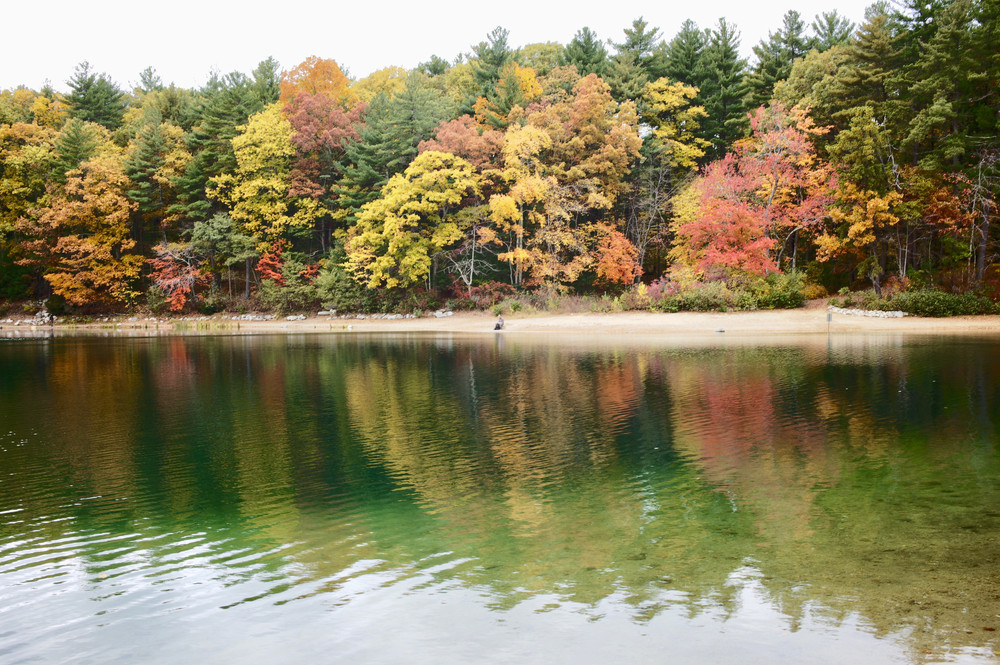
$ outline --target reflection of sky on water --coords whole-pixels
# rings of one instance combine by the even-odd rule
[[[615,662],[625,652],[633,662],[781,662],[992,662],[990,635],[964,632],[990,616],[997,574],[983,565],[996,560],[1000,488],[995,436],[997,359],[995,347],[948,345],[947,363],[935,365],[942,349],[885,341],[827,346],[590,349],[416,338],[367,348],[360,340],[239,338],[59,342],[22,357],[0,348],[0,416],[12,429],[0,438],[0,622],[17,621],[0,639],[0,652],[80,662],[207,662],[298,660],[456,662]]]

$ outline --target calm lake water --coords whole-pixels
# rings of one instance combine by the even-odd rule
[[[326,336],[0,339],[0,663],[46,663],[996,663],[1000,608],[1000,339],[920,339],[884,336],[790,338],[784,342],[624,343],[541,338],[421,336]]]

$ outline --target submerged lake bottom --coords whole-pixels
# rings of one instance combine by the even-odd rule
[[[0,663],[285,663],[289,662],[526,663],[997,663],[1000,617],[1000,338],[852,335],[738,340],[632,342],[414,333],[398,335],[280,335],[0,339]]]

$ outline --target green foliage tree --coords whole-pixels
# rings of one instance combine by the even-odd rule
[[[745,77],[746,63],[739,55],[739,32],[724,19],[720,19],[716,28],[711,31],[710,40],[704,51],[702,87],[700,91],[700,100],[709,114],[702,126],[702,137],[713,145],[708,154],[711,158],[719,156],[737,139],[743,136],[747,125],[745,99],[746,94]]]
[[[848,43],[854,30],[854,24],[848,19],[838,14],[835,10],[817,15],[811,24],[812,34],[810,41],[810,46],[820,52],[824,52],[836,46]]]
[[[752,72],[745,78],[748,92],[746,103],[748,108],[753,109],[766,104],[772,97],[775,84],[789,77],[794,62],[805,55],[809,49],[809,42],[804,34],[804,24],[798,12],[790,9],[783,18],[783,27],[774,33],[770,33],[768,39],[753,47],[757,60]]]
[[[83,121],[96,123],[110,130],[120,127],[126,107],[125,93],[103,73],[99,74],[93,72],[88,62],[84,61],[77,66],[72,77],[67,82],[70,92],[66,99],[69,105],[71,116]]]
[[[603,77],[608,64],[608,53],[603,43],[591,29],[585,26],[575,33],[574,37],[566,46],[561,56],[561,64],[575,66],[580,76],[584,76],[593,73]]]

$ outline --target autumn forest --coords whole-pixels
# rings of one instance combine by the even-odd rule
[[[314,56],[287,69],[270,57],[249,73],[212,74],[199,90],[166,85],[150,66],[130,91],[82,61],[63,88],[18,89],[0,91],[0,312],[16,303],[43,302],[50,313],[96,312],[299,311],[318,307],[357,312],[425,310],[442,306],[476,308],[581,296],[626,309],[747,309],[795,306],[807,298],[863,293],[869,307],[914,293],[964,298],[967,313],[995,311],[1000,294],[998,199],[1000,191],[1000,0],[904,0],[899,4],[875,3],[857,25],[834,12],[808,17],[789,10],[745,60],[738,27],[722,19],[709,28],[687,20],[673,37],[638,17],[616,37],[581,28],[570,42],[514,45],[500,26],[451,60],[435,55],[412,70],[392,66],[358,79],[330,59]]]

